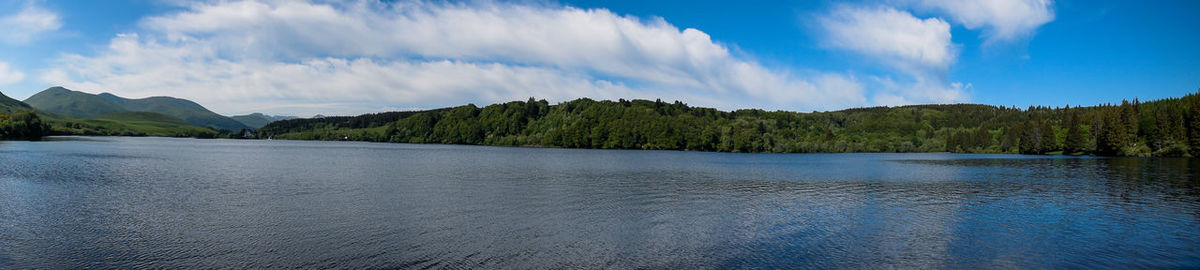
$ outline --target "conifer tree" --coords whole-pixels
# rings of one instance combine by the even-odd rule
[[[1064,153],[1069,154],[1083,152],[1084,146],[1084,140],[1079,123],[1079,117],[1077,112],[1072,112],[1067,123],[1068,128],[1064,144]]]
[[[1018,150],[1020,154],[1035,154],[1038,149],[1037,139],[1041,136],[1036,134],[1038,132],[1037,128],[1032,127],[1031,122],[1027,121],[1017,125],[1017,131],[1019,135]]]
[[[1000,146],[1001,151],[1006,152],[1010,151],[1013,146],[1017,145],[1018,137],[1019,132],[1015,125],[1005,129],[1003,137],[1001,141]]]
[[[1097,147],[1096,151],[1098,155],[1104,155],[1111,156],[1120,153],[1123,146],[1126,126],[1120,118],[1119,108],[1109,106],[1101,110],[1100,116],[1102,119],[1102,125],[1096,128],[1098,135],[1096,139],[1097,143]]]
[[[1123,128],[1124,134],[1122,134],[1119,146],[1124,147],[1131,147],[1137,142],[1139,129],[1138,122],[1139,117],[1138,114],[1138,104],[1134,104],[1138,101],[1135,98],[1135,103],[1131,103],[1125,100],[1120,108],[1120,118],[1121,122],[1124,126]]]
[[[1191,100],[1186,116],[1186,127],[1188,139],[1188,144],[1192,157],[1200,157],[1200,95],[1193,95],[1190,100]]]
[[[1038,127],[1039,131],[1038,134],[1041,136],[1039,140],[1039,150],[1037,154],[1043,154],[1054,151],[1058,150],[1059,148],[1057,145],[1053,128],[1049,122],[1042,120],[1044,121],[1039,121],[1040,123]]]

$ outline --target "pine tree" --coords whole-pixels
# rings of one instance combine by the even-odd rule
[[[1030,126],[1031,122],[1027,121],[1017,125],[1016,130],[1019,135],[1018,152],[1022,154],[1035,154],[1038,149],[1037,139],[1041,137],[1036,134],[1037,129]]]
[[[1039,121],[1040,123],[1038,127],[1040,136],[1039,143],[1040,141],[1038,154],[1043,154],[1055,151],[1059,149],[1056,142],[1055,135],[1053,128],[1049,122],[1042,120],[1044,121]]]
[[[1200,95],[1195,95],[1190,97],[1191,102],[1190,102],[1186,119],[1186,127],[1188,139],[1188,144],[1192,157],[1200,157]]]
[[[1004,133],[1000,145],[1001,151],[1006,152],[1010,151],[1013,147],[1018,145],[1019,136],[1019,130],[1015,124],[1014,126],[1004,129]]]
[[[1035,119],[1026,121],[1019,125],[1021,129],[1019,147],[1019,152],[1023,154],[1044,154],[1051,151],[1057,150],[1052,126],[1038,114]]]
[[[1079,123],[1079,117],[1077,112],[1072,112],[1067,123],[1068,128],[1064,144],[1064,154],[1070,154],[1083,152],[1084,148],[1084,140]]]
[[[1135,103],[1131,103],[1127,101],[1123,101],[1120,118],[1121,122],[1124,126],[1120,142],[1122,147],[1133,147],[1138,140],[1139,127],[1138,122],[1139,116],[1138,105],[1134,104],[1138,101],[1135,98]]]
[[[1126,134],[1125,125],[1121,119],[1119,108],[1109,106],[1102,109],[1099,117],[1102,119],[1102,125],[1094,129],[1098,134],[1096,139],[1097,143],[1096,150],[1097,155],[1112,156],[1120,153],[1124,145],[1124,138]]]

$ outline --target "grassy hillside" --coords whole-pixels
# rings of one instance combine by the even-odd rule
[[[165,124],[186,125],[190,125],[182,120],[174,117],[158,113],[150,112],[121,112],[117,113],[113,113],[93,116],[88,119],[97,119],[132,122],[156,122]]]
[[[20,101],[11,98],[7,96],[0,92],[0,113],[4,113],[11,114],[21,110],[32,110],[32,107]]]
[[[41,111],[48,112],[60,115],[83,118],[95,115],[128,111],[119,105],[100,97],[85,93],[70,90],[60,87],[52,87],[36,94],[25,100],[25,103]]]
[[[138,99],[126,99],[107,93],[96,95],[70,90],[60,87],[53,87],[32,96],[25,101],[33,107],[42,111],[60,115],[81,118],[88,118],[93,116],[123,112],[153,112],[170,116],[182,120],[190,125],[235,131],[248,127],[239,122],[212,112],[194,102],[182,99],[167,97],[153,97]]]
[[[253,113],[253,114],[233,116],[229,117],[249,127],[254,129],[258,129],[272,122],[283,120],[293,119],[296,117],[286,116],[273,116],[267,115],[260,113]]]
[[[211,129],[194,126],[174,117],[162,114],[150,112],[120,112],[98,115],[86,118],[77,118],[54,116],[46,117],[51,126],[50,134],[57,135],[123,136],[189,137],[210,138],[218,136],[219,132]]]
[[[32,96],[26,100],[38,105],[25,108],[37,108],[44,122],[50,124],[48,134],[55,135],[138,136],[191,137],[218,137],[218,132],[208,128],[198,127],[178,118],[161,113],[129,110],[124,105],[128,105],[127,101],[114,96],[95,95],[74,91],[59,87],[53,87]],[[146,109],[148,106],[128,106],[137,110]]]
[[[1184,97],[1141,103],[1136,100],[1118,105],[1061,108],[1033,107],[1023,109],[971,104],[859,108],[833,112],[800,113],[783,111],[743,110],[729,112],[689,106],[680,102],[670,103],[642,100],[598,101],[583,99],[551,105],[544,101],[509,102],[480,108],[472,105],[428,111],[382,113],[359,116],[279,121],[258,129],[260,138],[323,140],[359,140],[363,141],[618,149],[653,149],[740,152],[956,152],[1048,154],[1057,153],[1131,156],[1200,156],[1200,96],[1193,94]]]
[[[268,124],[273,121],[266,116],[259,113],[244,115],[231,116],[231,118],[251,128],[257,129],[262,127]]]
[[[128,109],[132,111],[147,111],[156,112],[176,117],[185,121],[193,125],[235,131],[248,128],[247,126],[239,122],[228,117],[217,114],[192,101],[168,97],[148,97],[150,98],[128,100],[124,105]]]

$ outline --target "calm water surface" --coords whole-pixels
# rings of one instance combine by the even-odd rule
[[[0,142],[0,268],[706,268],[1200,268],[1200,159],[1123,159],[937,154],[748,154],[548,149],[330,142],[209,140],[152,138],[79,138],[65,141]]]

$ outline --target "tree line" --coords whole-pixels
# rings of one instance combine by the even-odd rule
[[[1180,98],[1172,98],[1143,103],[1137,100],[1087,107],[1073,106],[1057,107],[1032,106],[1027,109],[971,104],[857,108],[842,111],[804,113],[747,109],[727,112],[709,108],[693,107],[678,101],[672,102],[641,100],[598,101],[585,98],[551,105],[544,100],[517,101],[480,107],[469,105],[426,111],[396,112],[347,117],[285,120],[269,124],[258,131],[258,138],[492,145],[614,149],[646,149],[741,152],[805,153],[878,152],[938,152],[1096,155],[1109,156],[1200,156],[1200,96],[1191,94]]]
[[[37,140],[50,133],[50,126],[42,121],[40,117],[34,112],[30,110],[21,110],[11,114],[0,112],[0,140]]]

